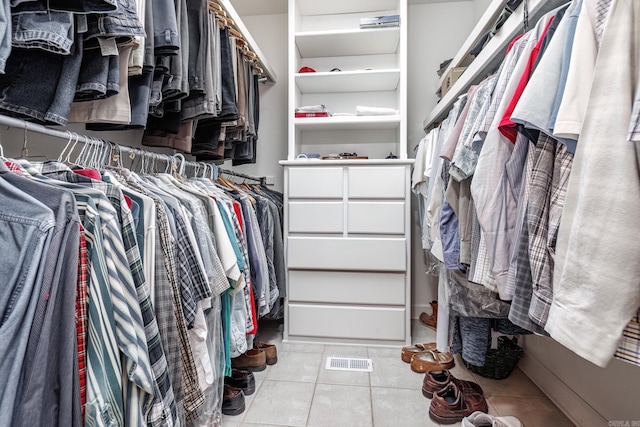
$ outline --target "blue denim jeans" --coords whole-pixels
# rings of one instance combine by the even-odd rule
[[[0,265],[0,276],[4,282],[0,289],[0,375],[3,379],[3,386],[0,390],[0,426],[5,427],[13,426],[12,416],[23,363],[40,291],[44,272],[42,256],[47,250],[55,220],[53,212],[39,201],[14,187],[0,176],[0,249],[4,257]],[[0,163],[0,172],[9,173],[4,165]]]
[[[77,81],[82,60],[82,39],[78,37],[73,46],[73,54],[68,56],[55,55],[37,50],[25,49],[13,49],[12,53],[7,62],[6,74],[0,76],[0,110],[5,114],[47,123],[65,125],[75,93]]]
[[[117,7],[117,0],[13,0],[4,2],[11,5],[15,13],[38,11],[42,12],[47,10],[56,11],[62,11],[78,13],[103,13],[115,11]]]

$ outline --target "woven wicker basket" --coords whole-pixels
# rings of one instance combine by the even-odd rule
[[[498,338],[498,345],[497,349],[489,349],[486,355],[484,366],[476,366],[465,363],[468,369],[473,372],[484,377],[498,380],[507,378],[516,366],[523,355],[523,349],[517,343],[517,338],[510,339],[504,335]]]

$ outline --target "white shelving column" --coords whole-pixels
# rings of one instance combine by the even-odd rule
[[[295,341],[394,345],[410,343],[410,171],[412,162],[407,155],[406,107],[407,103],[407,0],[289,0],[289,140],[287,160],[281,162],[285,169],[285,230],[288,283],[285,310],[285,341]],[[360,30],[360,18],[384,15],[400,15],[400,26]],[[321,118],[294,118],[296,107],[323,104],[333,113],[348,113]],[[333,160],[301,160],[296,157],[304,152],[325,155],[354,152],[369,159]],[[381,116],[354,116],[356,106],[385,107],[397,110],[397,114]],[[311,67],[317,72],[299,73],[301,67]],[[396,159],[386,159],[393,152]]]

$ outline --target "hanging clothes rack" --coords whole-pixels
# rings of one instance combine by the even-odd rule
[[[166,155],[128,146],[118,144],[110,141],[65,130],[60,130],[51,128],[38,124],[29,122],[16,118],[0,115],[0,125],[24,130],[25,132],[29,131],[49,136],[68,141],[72,139],[74,144],[80,143],[90,145],[94,145],[98,142],[103,144],[104,148],[112,148],[120,154],[124,153],[136,155],[145,156],[151,160],[158,159],[168,162],[174,162],[179,159],[181,169],[184,170],[184,166],[189,166],[194,168],[194,170],[200,170],[200,168],[211,168],[212,171],[211,176],[213,179],[217,178],[217,166],[210,163],[188,161],[181,155]],[[112,159],[115,161],[119,159]]]
[[[229,170],[218,168],[218,173],[242,178],[252,180],[258,182],[262,185],[266,185],[266,177],[262,176],[263,177],[256,177],[249,175]]]

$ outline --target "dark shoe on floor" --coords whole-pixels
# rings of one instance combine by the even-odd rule
[[[244,395],[242,389],[230,386],[226,384],[224,386],[224,390],[222,408],[222,413],[226,415],[238,415],[244,412],[245,408],[245,400]]]
[[[447,370],[440,371],[430,371],[426,372],[423,382],[422,391],[423,395],[428,398],[432,398],[435,393],[444,389],[450,382],[454,382],[462,393],[474,393],[483,394],[482,388],[477,383],[469,381],[457,379]]]
[[[252,372],[245,370],[236,369],[232,368],[232,375],[224,378],[224,383],[234,387],[242,389],[244,395],[247,396],[253,394],[255,391],[255,378]]]
[[[488,413],[488,406],[486,401],[482,394],[476,393],[462,393],[455,383],[450,382],[447,387],[433,395],[429,409],[429,415],[432,420],[442,424],[453,424],[459,422],[464,418],[477,411]]]
[[[242,369],[247,370],[252,372],[259,371],[266,369],[266,356],[264,350],[258,349],[250,349],[245,353],[235,358],[231,358],[231,363],[233,368]]]
[[[277,348],[275,344],[273,344],[262,342],[258,342],[254,347],[258,349],[264,350],[266,358],[266,365],[273,365],[277,363]]]

